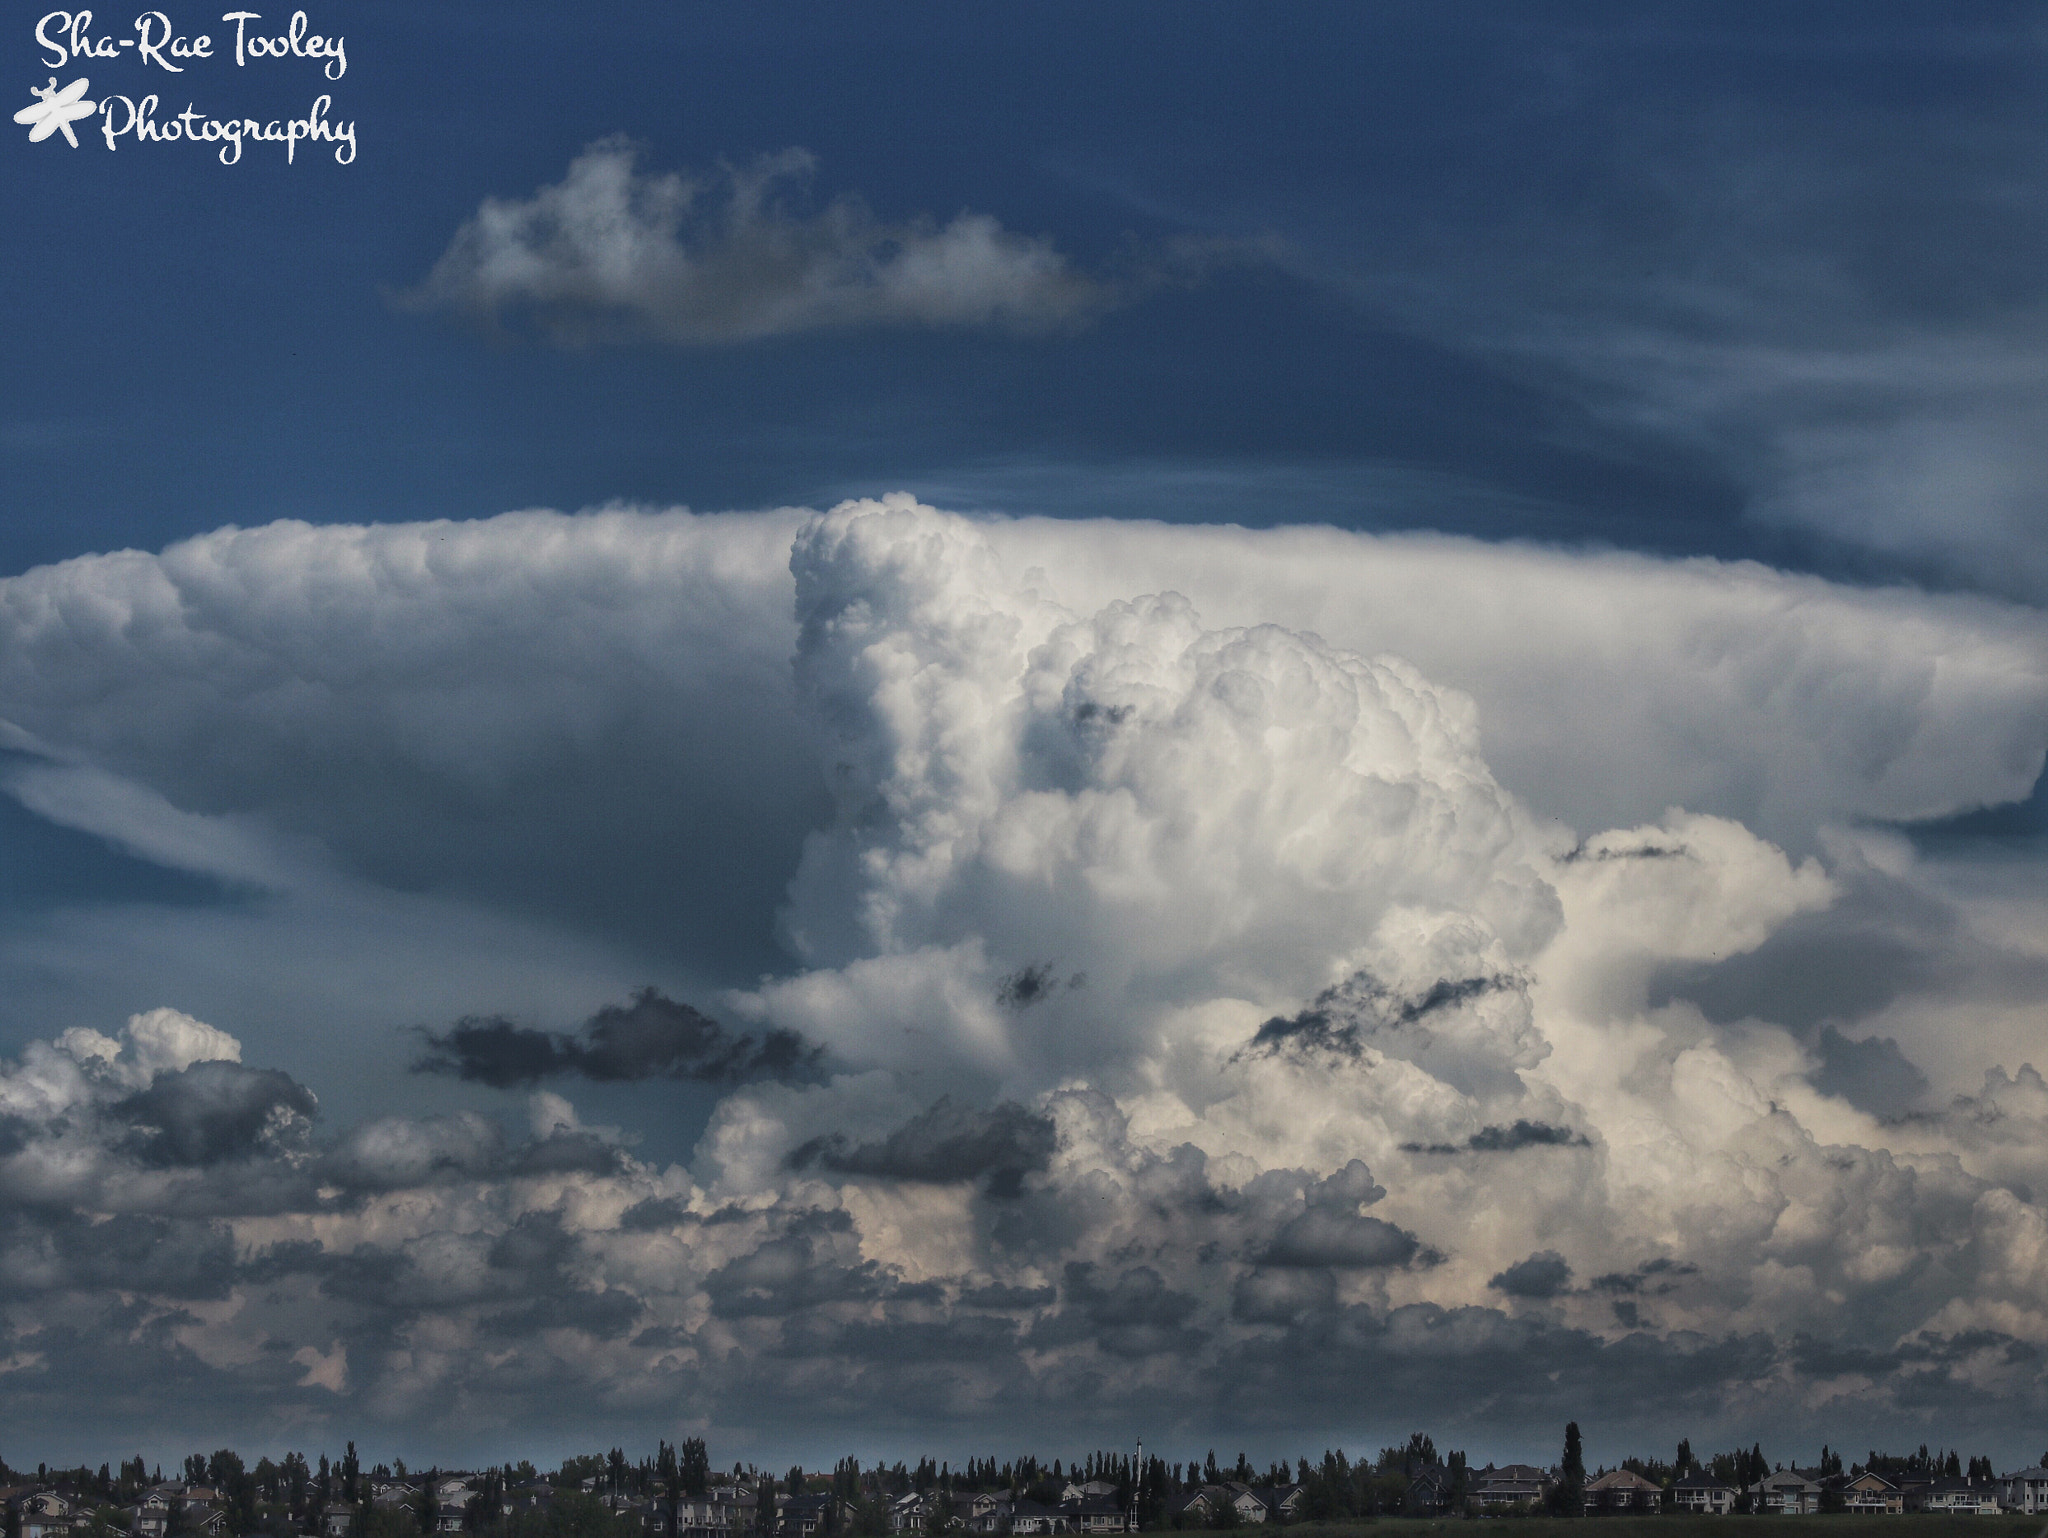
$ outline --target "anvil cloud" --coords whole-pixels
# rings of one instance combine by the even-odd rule
[[[343,914],[445,933],[480,996],[414,1035],[356,1027],[409,1106],[333,1116],[294,1022],[201,1023],[174,996],[126,1023],[56,1021],[0,1075],[0,1264],[9,1396],[48,1425],[140,1425],[167,1406],[263,1426],[380,1427],[461,1453],[482,1437],[708,1425],[731,1446],[827,1454],[844,1434],[1040,1435],[1363,1436],[1422,1419],[1513,1452],[1560,1415],[1651,1435],[1856,1434],[1928,1423],[1988,1436],[2047,1407],[2048,1104],[2037,1041],[2048,976],[2038,911],[1993,880],[1969,884],[1886,826],[2025,797],[2048,739],[2048,637],[2030,610],[1725,565],[1336,532],[964,519],[896,496],[813,512],[516,514],[480,523],[224,530],[163,551],[77,559],[0,583],[0,695],[11,793],[36,812],[238,894],[176,919],[193,948],[160,976],[192,985],[281,935],[338,946]],[[716,1101],[688,1158],[656,1158],[564,1098],[627,1081]],[[507,1014],[535,935],[621,977],[570,1013]],[[164,914],[87,914],[0,955],[7,976],[85,942],[132,956]],[[1842,979],[1835,1008],[1780,979]]]

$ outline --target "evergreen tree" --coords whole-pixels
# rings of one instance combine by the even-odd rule
[[[658,1444],[656,1463],[656,1473],[663,1486],[661,1511],[663,1518],[662,1532],[672,1538],[678,1531],[680,1506],[682,1499],[681,1480],[675,1448],[662,1439]]]
[[[1559,1503],[1562,1513],[1569,1516],[1579,1516],[1583,1510],[1583,1495],[1586,1475],[1580,1430],[1575,1421],[1567,1424],[1558,1487]]]

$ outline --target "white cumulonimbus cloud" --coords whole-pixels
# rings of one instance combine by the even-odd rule
[[[2024,1047],[2047,992],[2019,899],[1966,900],[1871,818],[1935,815],[2024,795],[2041,765],[2048,648],[2027,610],[1852,590],[1754,568],[1487,548],[1456,540],[967,520],[895,496],[814,515],[521,514],[474,525],[224,531],[164,552],[78,560],[0,583],[0,699],[24,802],[160,860],[263,880],[283,910],[329,888],[444,887],[472,906],[620,936],[648,900],[681,933],[715,911],[782,936],[783,958],[680,1003],[646,992],[568,1032],[485,1018],[432,1033],[424,1067],[534,1094],[522,1131],[465,1109],[327,1128],[310,1090],[172,1011],[29,1046],[0,1080],[1,1262],[23,1402],[49,1418],[116,1369],[88,1340],[117,1316],[138,1341],[127,1371],[175,1385],[184,1414],[223,1398],[319,1426],[345,1414],[457,1443],[473,1422],[546,1430],[573,1396],[582,1425],[710,1424],[741,1446],[816,1449],[857,1416],[865,1436],[1112,1431],[1141,1413],[1186,1436],[1376,1434],[1419,1416],[1510,1453],[1563,1414],[1663,1438],[1929,1425],[1979,1437],[2041,1407],[2048,1094]],[[571,1080],[716,1083],[722,1096],[692,1160],[660,1168],[560,1096]],[[1876,943],[1893,983],[1823,1017],[1758,981],[1820,965],[1849,984]],[[594,853],[652,873],[624,908],[577,896]],[[1966,979],[1923,965],[1938,942],[1988,959]],[[715,976],[710,920],[667,952]]]

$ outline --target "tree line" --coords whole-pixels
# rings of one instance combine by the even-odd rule
[[[1344,1520],[1402,1513],[1425,1473],[1451,1510],[1463,1509],[1478,1475],[1464,1450],[1439,1451],[1428,1434],[1416,1431],[1407,1441],[1352,1460],[1341,1448],[1258,1467],[1242,1452],[1226,1464],[1214,1453],[1181,1461],[1107,1449],[1044,1464],[1037,1456],[971,1457],[958,1467],[929,1457],[865,1467],[854,1457],[840,1458],[829,1472],[794,1466],[781,1475],[739,1462],[728,1473],[715,1468],[702,1438],[658,1443],[655,1454],[632,1460],[621,1448],[571,1456],[549,1471],[523,1461],[458,1472],[464,1491],[460,1529],[474,1538],[622,1538],[647,1528],[673,1535],[688,1525],[681,1508],[719,1485],[737,1485],[753,1495],[757,1528],[770,1528],[778,1496],[831,1496],[829,1529],[858,1537],[888,1532],[890,1507],[903,1496],[996,1494],[1051,1507],[1071,1483],[1096,1483],[1146,1530],[1191,1525],[1179,1514],[1189,1496],[1205,1486],[1298,1487],[1297,1520]],[[347,1512],[347,1538],[424,1538],[441,1530],[457,1473],[434,1468],[409,1470],[403,1458],[366,1468],[351,1441],[340,1458],[291,1452],[249,1464],[232,1448],[190,1455],[169,1474],[138,1456],[115,1465],[15,1470],[0,1459],[0,1484],[57,1488],[92,1512],[84,1538],[112,1538],[127,1532],[126,1509],[168,1481],[207,1488],[231,1538],[291,1538],[328,1531],[330,1514]],[[1824,1445],[1812,1470],[1820,1475],[1993,1479],[1991,1458],[1922,1446],[1907,1455],[1875,1451],[1846,1468],[1842,1453]],[[1760,1444],[1698,1456],[1683,1439],[1669,1460],[1628,1455],[1615,1464],[1665,1488],[1696,1472],[1743,1491],[1774,1471]],[[1608,1469],[1586,1467],[1580,1428],[1571,1423],[1542,1500],[1547,1510],[1575,1514],[1582,1509],[1585,1486]],[[210,1510],[173,1507],[172,1538],[202,1521]],[[1237,1513],[1227,1501],[1199,1520],[1203,1526],[1234,1527]],[[411,1487],[401,1500],[372,1501],[373,1488]],[[18,1518],[10,1507],[7,1538],[18,1538]]]

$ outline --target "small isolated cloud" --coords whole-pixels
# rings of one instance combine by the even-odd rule
[[[997,1002],[1007,1008],[1023,1009],[1042,1000],[1060,985],[1054,980],[1050,964],[1035,964],[1022,967],[1004,978],[997,991]]]
[[[1488,1286],[1512,1297],[1535,1299],[1554,1299],[1568,1290],[1572,1279],[1572,1268],[1555,1250],[1542,1250],[1506,1268],[1490,1279]]]
[[[839,1173],[926,1183],[966,1182],[987,1177],[987,1193],[997,1198],[1020,1195],[1025,1175],[1045,1170],[1057,1142],[1052,1120],[1008,1101],[985,1110],[955,1103],[950,1097],[943,1097],[879,1142],[852,1145],[843,1133],[808,1140],[791,1154],[787,1163],[792,1170],[816,1166]]]
[[[1070,325],[1101,307],[1108,296],[1100,284],[1076,272],[1047,239],[1008,232],[990,215],[962,212],[943,224],[926,217],[888,224],[850,195],[808,212],[803,190],[816,164],[809,152],[794,148],[707,176],[641,172],[631,143],[612,137],[592,144],[572,162],[564,179],[523,200],[488,198],[461,228],[424,282],[399,297],[408,308],[451,310],[496,324],[521,315],[556,342],[651,339],[685,345],[730,343],[827,328],[884,325],[996,327],[1029,332]]]
[[[1517,1119],[1507,1126],[1487,1125],[1464,1140],[1462,1144],[1407,1142],[1399,1145],[1404,1153],[1452,1154],[1464,1151],[1489,1153],[1512,1152],[1531,1147],[1589,1147],[1591,1142],[1585,1135],[1570,1128],[1527,1119]]]
[[[799,1074],[815,1062],[820,1053],[793,1031],[775,1028],[758,1037],[732,1032],[687,1004],[671,1000],[650,987],[634,994],[629,1004],[605,1006],[576,1033],[558,1033],[517,1026],[499,1017],[469,1017],[442,1033],[427,1032],[428,1051],[413,1065],[416,1072],[442,1074],[501,1087],[533,1083],[548,1077],[574,1074],[599,1082],[669,1078],[711,1083]]]
[[[1293,1017],[1271,1017],[1260,1026],[1251,1044],[1255,1051],[1322,1049],[1356,1057],[1376,1032],[1398,1030],[1492,993],[1518,988],[1515,978],[1500,976],[1437,979],[1415,994],[1402,995],[1368,974],[1362,973],[1324,992]]]

